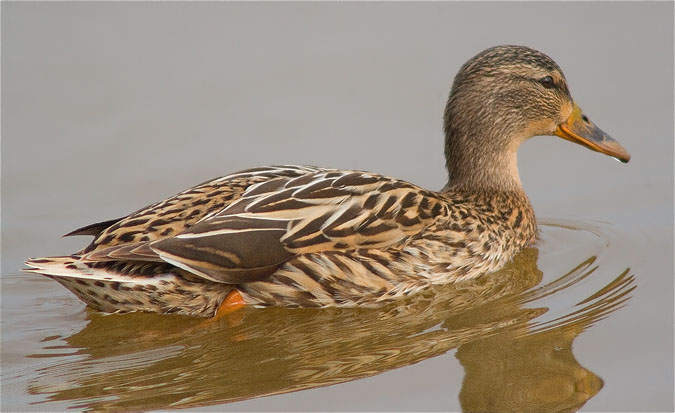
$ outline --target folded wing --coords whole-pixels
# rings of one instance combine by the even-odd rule
[[[296,255],[329,250],[341,251],[365,248],[383,248],[403,246],[409,238],[420,233],[438,217],[448,212],[436,195],[405,182],[362,172],[325,170],[296,177],[278,177],[250,186],[239,199],[221,211],[207,216],[175,236],[151,242],[148,246],[161,259],[193,273],[214,281],[226,283],[240,283],[254,281],[273,273],[281,264]]]

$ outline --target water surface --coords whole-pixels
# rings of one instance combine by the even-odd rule
[[[1,306],[3,411],[183,407],[196,410],[349,411],[440,411],[513,409],[578,409],[590,411],[673,411],[673,135],[673,2],[394,2],[390,3],[196,2],[2,2],[2,289]],[[630,150],[633,159],[625,165],[561,139],[538,136],[520,146],[518,168],[542,228],[541,240],[501,274],[474,284],[447,286],[381,309],[331,310],[249,309],[214,324],[178,317],[135,314],[106,316],[91,312],[55,281],[19,272],[26,257],[68,254],[89,240],[59,236],[81,226],[121,216],[211,178],[255,166],[291,163],[373,171],[437,190],[445,184],[441,118],[453,75],[466,60],[487,47],[508,43],[528,45],[549,54],[562,67],[575,100],[592,120]]]
[[[6,352],[14,356],[3,364],[3,386],[25,391],[32,407],[39,410],[78,409],[142,409],[207,406],[336,384],[372,376],[451,353],[463,368],[445,371],[446,376],[462,378],[462,386],[457,396],[463,410],[567,410],[580,408],[603,388],[603,378],[575,358],[572,344],[581,333],[629,302],[637,283],[629,267],[615,273],[606,268],[611,241],[600,227],[584,228],[577,222],[550,222],[541,226],[541,237],[535,247],[525,250],[503,270],[475,281],[441,286],[385,307],[372,309],[317,309],[251,308],[235,312],[215,322],[185,317],[148,314],[104,315],[87,309],[62,288],[54,288],[54,282],[35,275],[12,274],[12,281],[5,284],[5,293],[30,298],[7,317],[11,320]],[[26,325],[50,326],[48,330],[30,328]]]

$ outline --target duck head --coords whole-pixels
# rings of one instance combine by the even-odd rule
[[[615,158],[623,162],[628,162],[631,156],[620,144],[599,128],[586,116],[572,98],[565,78],[559,66],[548,56],[540,52],[524,46],[497,46],[479,53],[463,65],[455,78],[444,114],[444,127],[446,138],[445,152],[449,174],[449,182],[446,188],[459,187],[470,189],[521,189],[517,168],[516,151],[520,144],[531,137],[539,135],[555,135]]]

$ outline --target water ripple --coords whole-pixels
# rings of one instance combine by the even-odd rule
[[[404,367],[454,350],[464,370],[463,386],[459,396],[464,410],[490,410],[496,407],[520,410],[565,410],[578,408],[602,389],[603,379],[579,364],[572,353],[572,342],[579,334],[627,304],[636,285],[634,274],[610,255],[614,234],[602,224],[586,224],[569,221],[548,221],[543,223],[541,237],[535,248],[527,249],[502,271],[469,282],[437,287],[411,298],[378,309],[244,309],[212,324],[185,317],[135,314],[105,316],[88,311],[88,325],[73,334],[49,332],[39,352],[29,356],[46,362],[30,371],[18,371],[11,380],[28,380],[28,393],[42,396],[39,409],[50,409],[50,403],[58,401],[79,409],[145,409],[210,405],[324,386],[372,376],[392,369]]]

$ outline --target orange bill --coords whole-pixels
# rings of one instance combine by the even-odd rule
[[[604,132],[589,120],[583,113],[579,106],[574,103],[574,108],[572,113],[567,120],[558,126],[555,132],[556,135],[565,139],[582,145],[592,150],[611,156],[624,163],[630,161],[630,154],[619,143]]]

